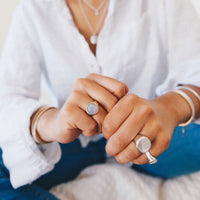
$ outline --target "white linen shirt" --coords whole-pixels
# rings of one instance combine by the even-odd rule
[[[37,145],[29,134],[30,117],[36,109],[43,105],[39,100],[40,96],[40,86],[41,74],[44,75],[57,99],[59,109],[63,105],[70,93],[76,79],[85,77],[90,73],[96,73],[114,78],[126,83],[130,92],[145,98],[152,99],[168,90],[174,89],[176,85],[180,83],[200,86],[200,22],[190,0],[110,0],[108,13],[103,27],[98,38],[96,57],[91,51],[87,42],[75,26],[70,12],[64,0],[21,0],[13,14],[12,23],[1,55],[0,66],[0,145],[3,151],[3,159],[6,166],[9,170],[12,186],[16,188],[32,182],[42,175],[52,170],[54,166],[59,160],[61,155],[60,146],[56,142],[44,145]]]

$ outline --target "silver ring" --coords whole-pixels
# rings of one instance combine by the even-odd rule
[[[148,163],[150,164],[154,164],[157,163],[157,160],[154,156],[153,157],[149,151],[145,153],[147,154],[146,155],[148,159]]]
[[[145,153],[148,159],[148,163],[151,164],[155,164],[157,161],[157,159],[151,155],[151,153],[149,151],[151,147],[151,142],[147,137],[143,136],[137,140],[136,143],[136,147],[141,153]]]
[[[86,112],[87,114],[92,116],[98,113],[99,109],[99,105],[97,101],[92,101],[94,102],[89,103],[86,108]]]
[[[136,143],[136,147],[141,153],[145,153],[149,151],[151,147],[151,142],[147,137],[143,136],[137,140]]]

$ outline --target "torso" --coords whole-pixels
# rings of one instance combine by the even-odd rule
[[[102,29],[100,31],[97,45],[92,53],[91,49],[92,45],[88,44],[91,33],[81,14],[79,7],[78,0],[69,0],[69,6],[66,5],[66,0],[52,1],[54,0],[44,1],[39,1],[29,0],[33,4],[27,3],[27,10],[24,15],[31,33],[36,32],[34,43],[37,48],[38,54],[42,56],[41,61],[42,68],[46,78],[51,83],[51,87],[57,97],[58,107],[61,107],[69,96],[74,83],[79,78],[84,78],[90,73],[95,73],[114,78],[127,84],[130,92],[142,97],[151,99],[155,97],[155,91],[158,86],[167,87],[168,83],[161,85],[166,78],[168,71],[167,64],[161,41],[167,41],[164,34],[159,34],[157,21],[165,27],[165,18],[159,16],[164,12],[158,5],[162,5],[162,1],[156,0],[151,0],[151,8],[149,1],[143,0],[139,1],[127,0],[110,0],[108,13]],[[78,17],[73,20],[71,12],[75,12]],[[30,25],[30,18],[33,20],[35,27]],[[154,10],[159,7],[159,13]],[[95,19],[94,12],[91,19]],[[163,29],[162,33],[166,32]]]
[[[79,0],[66,0],[66,2],[71,12],[74,22],[74,23],[81,34],[83,35],[89,46],[94,55],[96,54],[96,45],[91,44],[90,39],[90,38],[92,35],[92,33],[85,19],[81,9],[81,5],[79,4]],[[83,0],[82,0],[82,4],[88,19],[94,30],[96,30],[96,28],[103,14],[104,9],[106,9],[105,7],[109,0],[106,0],[100,11],[99,15],[95,15],[95,12],[86,4],[85,4]],[[102,0],[88,0],[88,2],[96,8],[101,4]],[[103,27],[105,18],[106,18],[106,14],[105,16],[98,31],[97,30],[97,35],[98,35]]]

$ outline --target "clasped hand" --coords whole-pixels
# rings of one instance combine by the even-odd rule
[[[128,94],[128,89],[127,85],[117,80],[107,77],[95,74],[91,74],[84,79],[78,79],[75,83],[72,91],[62,108],[58,110],[50,111],[53,117],[51,119],[51,127],[46,133],[41,131],[40,134],[41,138],[48,141],[57,141],[61,143],[68,143],[76,139],[81,133],[89,137],[101,133],[107,140],[106,151],[110,156],[114,156],[119,163],[123,164],[128,162],[132,162],[136,164],[144,164],[148,162],[148,160],[145,154],[141,154],[136,147],[135,143],[142,135],[147,137],[151,140],[152,144],[150,151],[153,156],[156,157],[166,150],[170,143],[174,129],[177,124],[171,110],[166,108],[165,104],[159,98],[152,100],[146,100],[134,94]],[[95,100],[99,103],[99,111],[95,116],[90,116],[85,112],[86,106]]]

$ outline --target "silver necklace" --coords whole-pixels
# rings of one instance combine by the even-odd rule
[[[99,6],[97,8],[93,6],[93,5],[88,2],[88,0],[82,0],[86,3],[85,4],[89,5],[87,6],[89,7],[96,13],[94,14],[98,16],[100,11],[100,10],[104,4],[106,0],[103,0]]]
[[[87,24],[89,28],[92,33],[92,37],[91,35],[90,40],[91,44],[96,45],[97,43],[97,33],[102,23],[105,16],[106,12],[108,8],[108,1],[103,11],[103,13],[101,17],[97,26],[96,30],[94,30],[90,22],[89,21],[87,16],[83,7],[82,1],[80,0],[79,1],[80,7],[83,15]]]

